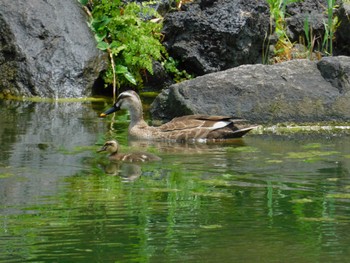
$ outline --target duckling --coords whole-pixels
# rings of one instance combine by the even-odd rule
[[[244,125],[245,120],[227,116],[189,115],[175,118],[169,122],[158,127],[150,126],[144,121],[141,99],[135,91],[130,90],[121,93],[118,97],[116,103],[109,109],[99,115],[103,117],[121,109],[127,109],[130,113],[130,122],[128,130],[128,134],[131,139],[147,140],[174,141],[182,142],[187,141],[212,141],[236,138],[240,138],[256,127]]]
[[[113,140],[109,141],[108,141],[96,152],[108,151],[106,152],[110,153],[109,158],[110,161],[116,161],[131,162],[129,163],[136,162],[158,161],[162,159],[154,154],[141,152],[128,153],[122,154],[118,153],[118,150],[119,146],[117,141]]]

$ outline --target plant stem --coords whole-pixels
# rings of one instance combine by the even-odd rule
[[[333,14],[334,0],[327,0],[328,8],[327,12],[328,14],[328,20],[329,38],[328,37],[329,45],[329,55],[332,55],[333,48],[333,44],[332,46],[334,32],[333,31]]]
[[[115,65],[113,57],[113,55],[110,49],[108,48],[107,50],[109,54],[112,68],[113,76],[113,103],[115,103],[116,99],[116,78]]]

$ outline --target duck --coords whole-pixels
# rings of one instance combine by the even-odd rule
[[[171,141],[183,142],[190,141],[218,141],[243,137],[247,133],[257,126],[247,126],[246,120],[229,116],[193,115],[186,115],[181,117],[177,117],[166,123],[159,126],[149,126],[145,121],[143,117],[143,111],[141,99],[135,91],[131,90],[127,90],[119,94],[115,103],[111,108],[100,114],[100,117],[104,117],[112,113],[122,109],[128,110],[130,113],[130,123],[128,129],[128,134],[131,139],[146,140]]]
[[[158,161],[162,159],[154,154],[143,152],[121,153],[118,153],[119,147],[119,143],[115,140],[109,140],[111,141],[106,141],[104,144],[97,152],[101,152],[105,151],[109,153],[109,160],[112,162],[123,162],[136,163],[152,161]]]

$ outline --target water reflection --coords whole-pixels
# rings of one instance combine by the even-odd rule
[[[117,176],[121,177],[123,182],[131,182],[136,180],[140,177],[142,173],[141,166],[140,164],[127,163],[119,162],[109,162],[103,169],[107,175]]]
[[[0,135],[1,144],[0,159],[0,173],[8,175],[6,180],[0,184],[0,204],[12,204],[25,203],[38,193],[44,195],[56,190],[58,177],[73,174],[82,169],[81,159],[89,154],[83,148],[95,144],[98,134],[104,130],[104,124],[96,117],[96,113],[91,110],[91,103],[72,102],[68,103],[44,103],[9,101],[0,101],[1,114]]]
[[[127,115],[116,115],[116,122],[97,118],[104,105],[100,103],[45,103],[0,101],[0,138],[2,147],[0,154],[0,262],[233,262],[346,262],[350,255],[349,207],[350,193],[350,142],[348,134],[335,134],[257,135],[251,134],[243,139],[219,144],[182,144],[151,142],[130,142],[126,139]],[[94,153],[107,139],[118,139],[125,151],[148,151],[162,157],[160,162],[139,164],[110,163],[106,156]]]

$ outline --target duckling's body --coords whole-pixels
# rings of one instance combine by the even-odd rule
[[[150,126],[144,121],[143,116],[142,104],[140,98],[136,92],[132,91],[126,91],[119,94],[117,101],[112,108],[101,114],[101,116],[105,116],[114,112],[120,109],[127,109],[130,113],[130,124],[128,129],[128,133],[130,137],[135,139],[154,140],[189,141],[194,140],[220,140],[234,138],[238,138],[243,136],[255,127],[244,125],[245,120],[235,118],[228,116],[189,115],[175,118],[169,122],[157,127]]]
[[[140,162],[157,161],[161,160],[161,158],[153,154],[149,153],[139,152],[127,153],[123,154],[118,152],[119,145],[118,145],[117,141],[113,140],[109,141],[107,141],[97,152],[108,151],[106,152],[110,153],[109,158],[110,161],[112,161],[133,162]]]

